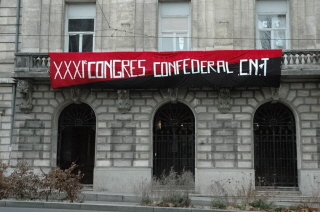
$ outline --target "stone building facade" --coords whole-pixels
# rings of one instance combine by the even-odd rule
[[[230,180],[231,187],[256,185],[259,189],[268,187],[287,190],[296,190],[305,195],[312,195],[320,180],[320,130],[320,84],[319,80],[320,56],[320,22],[320,2],[316,0],[265,1],[261,0],[201,0],[179,1],[188,4],[188,13],[183,16],[189,25],[186,29],[187,37],[184,41],[190,51],[250,49],[259,48],[259,16],[258,11],[281,2],[286,6],[281,18],[285,16],[286,26],[284,30],[287,36],[281,41],[287,43],[278,45],[287,47],[283,52],[281,84],[279,88],[259,87],[212,88],[208,87],[168,89],[140,89],[84,88],[66,88],[52,89],[49,77],[49,59],[48,52],[68,52],[67,42],[72,43],[67,25],[68,15],[73,14],[73,5],[86,4],[94,5],[94,30],[86,33],[93,34],[93,52],[130,51],[158,51],[163,41],[159,41],[161,30],[160,26],[161,6],[175,1],[141,0],[18,0],[16,1],[0,1],[1,23],[0,52],[0,159],[14,167],[19,160],[25,160],[36,169],[42,168],[49,169],[58,165],[63,166],[68,159],[84,160],[83,165],[88,177],[87,184],[93,184],[93,190],[100,191],[132,193],[134,183],[143,180],[150,182],[154,174],[157,154],[154,141],[158,130],[156,119],[161,108],[171,105],[188,113],[192,120],[188,123],[195,127],[190,135],[194,146],[190,147],[192,153],[187,159],[193,161],[192,171],[195,177],[195,192],[201,194],[210,194],[210,187],[214,182]],[[265,169],[275,169],[274,178],[269,178],[267,183],[260,186],[257,171],[260,165]],[[262,135],[258,133],[260,129],[264,129],[259,121],[259,114],[271,114],[266,118],[270,123],[270,130]],[[277,149],[260,142],[261,150],[257,144],[264,137],[275,143],[276,139],[285,140]],[[276,177],[277,173],[286,178],[294,177],[288,185]],[[89,121],[80,120],[78,113],[89,115]],[[68,115],[72,117],[79,124],[70,124],[67,120]],[[282,166],[268,164],[270,157],[278,164],[288,163]],[[285,125],[280,124],[282,114],[287,114]],[[286,127],[286,132],[271,133],[274,125],[279,132]],[[267,152],[279,152],[280,156],[270,156]],[[262,11],[261,16],[273,14]],[[280,167],[290,167],[285,170],[276,170]],[[86,141],[80,140],[87,135],[94,135],[86,137]],[[84,128],[80,127],[83,122],[87,124]],[[265,3],[266,7],[258,6]]]

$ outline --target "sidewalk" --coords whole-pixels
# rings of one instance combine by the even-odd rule
[[[131,212],[209,212],[216,211],[214,212],[223,211],[225,212],[229,210],[214,210],[208,209],[210,202],[208,202],[210,199],[206,197],[191,197],[192,205],[195,205],[194,208],[181,208],[142,206],[138,205],[138,201],[137,197],[133,195],[121,194],[110,194],[102,192],[85,191],[81,193],[84,195],[84,203],[55,202],[35,201],[27,201],[5,200],[0,200],[0,207],[10,207],[33,208],[63,209],[84,210],[108,211]]]

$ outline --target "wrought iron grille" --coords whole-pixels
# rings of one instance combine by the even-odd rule
[[[191,171],[194,175],[195,163],[195,146],[194,139],[195,141],[194,128],[194,117],[191,110],[185,105],[181,103],[171,104],[173,103],[168,103],[159,109],[155,116],[153,128],[154,141],[153,146],[153,150],[154,154],[153,159],[153,175],[156,177],[160,177],[163,172],[169,172],[172,167],[176,173],[180,174],[184,171]]]
[[[89,184],[93,184],[93,175],[95,147],[95,128],[96,120],[95,115],[92,109],[88,105],[84,104],[71,104],[63,110],[59,118],[58,145],[57,165],[63,169],[69,168],[72,162],[74,162],[79,166],[79,170],[84,174],[84,178],[82,179],[82,183]]]
[[[257,111],[254,117],[254,131],[255,163],[256,185],[259,186],[284,187],[298,187],[297,167],[296,131],[294,115],[286,106],[280,103],[268,103],[261,106]]]

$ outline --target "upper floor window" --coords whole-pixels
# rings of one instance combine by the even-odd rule
[[[289,32],[288,27],[289,29],[288,18],[288,9],[287,0],[257,0],[256,8],[257,10],[257,49],[289,49]]]
[[[190,49],[190,1],[185,1],[183,2],[159,2],[159,51],[186,51]]]
[[[66,33],[67,31],[65,46],[65,51],[72,52],[92,52],[94,45],[94,33],[95,23],[96,9],[95,4],[67,4],[66,21]]]

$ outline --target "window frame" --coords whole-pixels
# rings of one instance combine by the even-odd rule
[[[79,51],[77,52],[82,52],[83,40],[83,35],[91,35],[93,36],[92,45],[92,52],[94,52],[95,43],[95,39],[96,19],[96,9],[94,16],[90,15],[89,15],[69,16],[69,7],[72,5],[88,5],[96,7],[94,3],[85,3],[83,4],[66,4],[65,25],[65,41],[64,50],[65,52],[69,52],[69,48],[70,38],[69,40],[70,35],[79,35],[79,47],[78,45]],[[95,30],[91,31],[73,31],[69,32],[69,20],[71,19],[93,19],[93,25],[94,23],[93,29]]]
[[[289,5],[289,1],[285,0],[282,0],[286,2],[286,11],[278,12],[271,12],[273,11],[267,12],[260,12],[258,11],[258,7],[257,5],[259,1],[262,2],[265,0],[257,0],[256,3],[256,49],[263,49],[261,44],[260,33],[262,31],[270,31],[271,35],[271,48],[269,49],[276,49],[275,46],[274,42],[275,38],[273,37],[275,31],[284,31],[286,37],[284,38],[285,46],[287,48],[282,48],[283,50],[286,49],[290,49],[290,43],[291,45],[290,39],[291,35],[290,34],[290,17],[289,19],[290,14]],[[274,16],[281,15],[285,15],[286,19],[285,17],[286,24],[285,28],[274,28],[273,25],[269,28],[263,29],[265,28],[259,28],[259,16],[264,16],[262,15]]]
[[[178,51],[190,51],[191,49],[191,37],[190,39],[191,31],[191,2],[189,1],[180,1],[168,2],[164,1],[163,3],[161,0],[158,4],[158,21],[159,19],[158,26],[158,51],[161,52],[165,52],[163,49],[163,38],[172,38],[173,40],[173,52]],[[162,15],[161,11],[162,7],[161,4],[172,3],[182,3],[180,2],[188,4],[188,15]],[[163,18],[187,18],[188,29],[186,30],[166,30],[162,31]],[[176,34],[185,34],[187,35],[183,37],[187,39],[186,45],[186,49],[188,50],[181,50],[177,49],[177,38],[181,38]],[[162,36],[165,34],[172,34],[172,37],[168,37]]]

